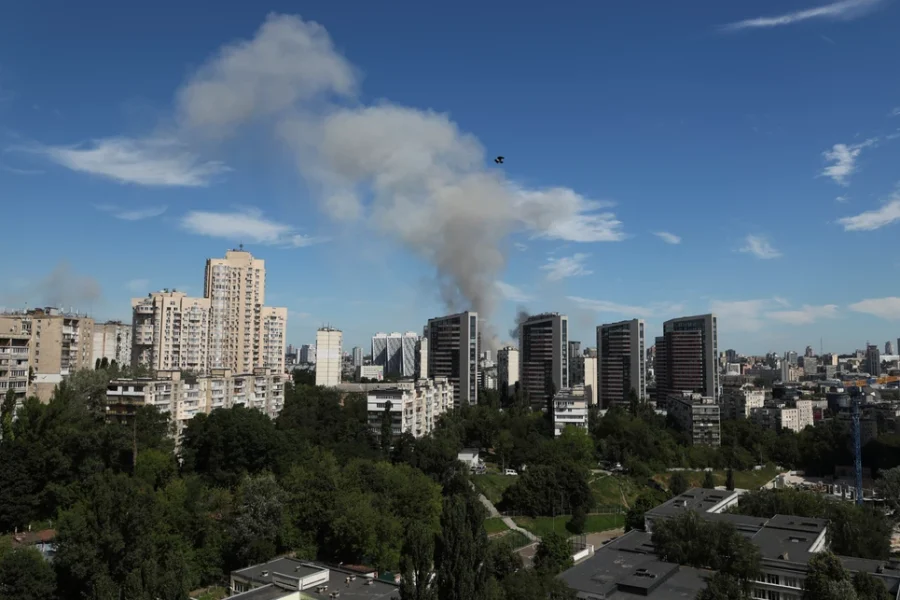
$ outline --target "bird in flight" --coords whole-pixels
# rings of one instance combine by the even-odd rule
[[[502,156],[498,156],[495,160],[494,162],[497,164],[503,164],[504,160],[504,157]]]

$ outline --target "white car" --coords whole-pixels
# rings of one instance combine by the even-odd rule
[[[504,475],[510,476],[514,476],[518,475],[517,471],[512,469],[506,469],[505,468]]]

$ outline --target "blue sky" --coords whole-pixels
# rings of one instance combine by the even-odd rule
[[[0,239],[0,306],[61,302],[102,318],[129,318],[129,298],[168,286],[201,295],[204,260],[242,242],[268,265],[267,304],[289,307],[289,342],[309,343],[324,322],[345,329],[345,346],[364,345],[376,331],[419,331],[427,318],[473,305],[489,313],[500,342],[506,340],[517,308],[568,313],[574,336],[590,346],[595,324],[642,316],[655,336],[665,318],[714,310],[720,316],[720,347],[751,353],[824,346],[827,351],[847,351],[900,336],[900,251],[896,242],[900,217],[900,73],[900,3],[889,0],[824,0],[546,3],[290,2],[75,3],[60,1],[5,3],[0,12],[0,191],[8,233]]]

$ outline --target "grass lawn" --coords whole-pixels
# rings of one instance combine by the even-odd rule
[[[597,474],[592,478],[590,485],[596,504],[608,506],[615,505],[627,509],[645,488],[631,478],[626,476]],[[625,504],[622,503],[624,495]]]
[[[501,518],[488,518],[484,520],[484,525],[486,532],[487,530],[488,535],[495,534],[507,531],[510,528],[505,524]]]
[[[530,539],[522,533],[514,530],[508,530],[508,532],[500,536],[492,538],[492,541],[501,541],[513,549],[518,549],[531,544],[532,543]]]
[[[774,466],[769,465],[759,470],[737,471],[734,472],[735,487],[743,489],[755,490],[775,477],[778,473]],[[683,471],[682,473],[687,477],[689,484],[693,487],[701,487],[705,475],[705,471]],[[726,470],[715,470],[713,476],[716,486],[722,486],[726,485],[727,474]],[[656,473],[652,478],[668,488],[668,482],[673,472]]]
[[[593,533],[618,528],[624,525],[624,514],[588,515],[585,528],[585,533]],[[540,537],[547,535],[554,530],[554,517],[540,517],[536,518],[522,517],[515,517],[515,522],[521,527]],[[567,537],[572,535],[565,527],[566,522],[570,519],[570,515],[558,515],[555,520],[555,531]]]
[[[516,477],[497,474],[485,474],[481,475],[473,475],[472,480],[478,490],[494,504],[498,504],[501,500],[503,491],[510,486],[516,481]]]
[[[207,589],[205,588],[191,592],[190,597],[196,600],[221,600],[227,596],[227,592],[224,587],[214,586]]]

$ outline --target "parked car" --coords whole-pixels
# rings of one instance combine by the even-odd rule
[[[505,475],[510,476],[514,476],[518,475],[517,471],[513,469],[505,469],[504,474]]]

